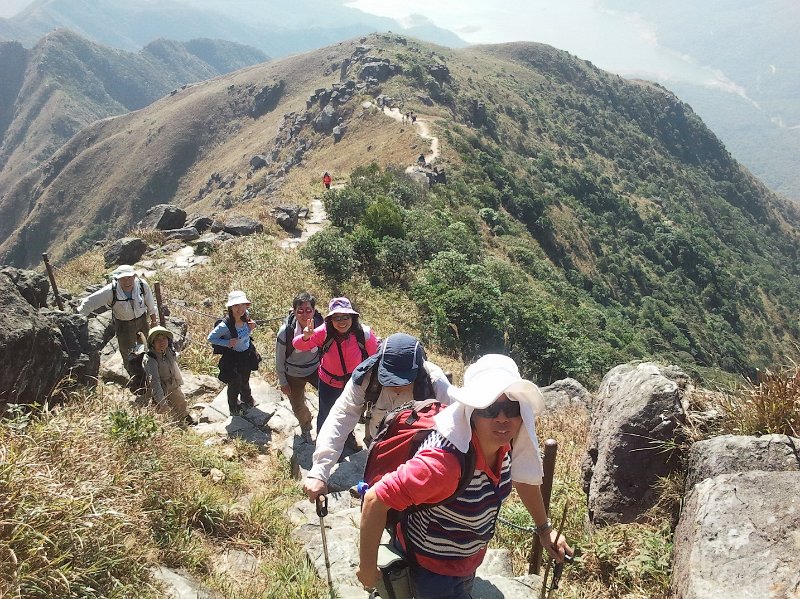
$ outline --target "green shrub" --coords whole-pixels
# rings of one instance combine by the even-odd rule
[[[343,283],[351,277],[357,265],[352,246],[347,238],[342,235],[342,231],[333,226],[314,235],[301,250],[301,256],[309,260],[317,271],[332,283],[337,285]]]

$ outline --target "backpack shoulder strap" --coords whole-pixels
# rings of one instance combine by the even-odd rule
[[[237,332],[234,320],[229,317],[225,317],[225,323],[228,328],[232,339],[238,339],[238,332]]]
[[[362,361],[367,359],[368,355],[366,348],[366,335],[363,326],[359,323],[358,327],[354,332],[357,343],[361,352]]]
[[[118,300],[117,297],[117,283],[116,279],[113,279],[111,284],[112,298],[110,306],[112,309],[114,305]]]
[[[285,323],[285,354],[284,359],[286,362],[295,349],[292,343],[293,334],[296,324],[296,318],[292,309],[290,310]]]

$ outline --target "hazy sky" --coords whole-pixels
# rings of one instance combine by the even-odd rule
[[[722,87],[737,93],[742,92],[719,71],[698,64],[689,58],[658,44],[654,26],[633,13],[615,13],[602,7],[601,0],[505,0],[501,3],[478,0],[349,0],[348,5],[370,13],[395,18],[405,25],[427,19],[439,26],[454,31],[469,43],[494,43],[510,41],[535,41],[549,44],[591,61],[599,67],[626,76],[638,76],[663,81],[686,81],[709,86]]]

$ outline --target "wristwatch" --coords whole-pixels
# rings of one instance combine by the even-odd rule
[[[539,535],[552,529],[552,522],[548,519],[542,524],[536,526],[534,530],[537,535]]]

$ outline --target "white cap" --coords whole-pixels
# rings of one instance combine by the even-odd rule
[[[125,277],[131,277],[136,275],[136,274],[132,266],[128,265],[120,265],[113,271],[112,276],[113,278],[117,279]]]

